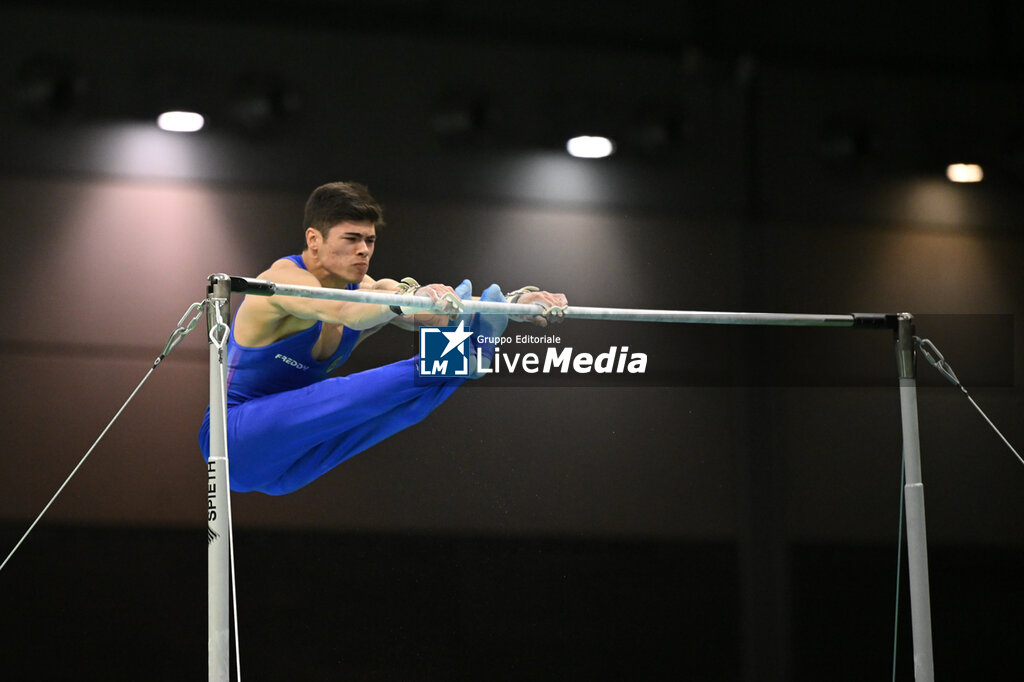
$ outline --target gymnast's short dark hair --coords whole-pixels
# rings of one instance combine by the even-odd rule
[[[326,237],[330,228],[342,222],[371,222],[376,228],[384,225],[382,208],[372,196],[365,185],[354,182],[332,182],[316,188],[309,197],[305,205],[304,222],[304,230],[311,227],[317,230]]]

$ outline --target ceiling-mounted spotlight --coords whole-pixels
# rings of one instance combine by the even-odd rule
[[[611,139],[601,136],[592,136],[587,135],[570,138],[566,144],[566,148],[569,154],[578,158],[587,158],[594,159],[607,157],[614,153],[615,149],[614,143]]]
[[[946,174],[948,179],[953,182],[962,183],[976,183],[982,181],[984,175],[982,167],[978,164],[957,163],[947,166]]]
[[[67,115],[75,109],[87,88],[86,80],[66,58],[51,56],[39,56],[26,62],[19,71],[14,87],[14,96],[20,108],[27,114],[37,120],[53,120]]]
[[[163,130],[171,132],[196,132],[202,129],[205,123],[204,117],[200,113],[185,111],[168,111],[159,115],[157,119],[157,125]]]
[[[510,135],[498,133],[495,125],[497,116],[492,104],[484,93],[468,91],[440,93],[434,103],[429,122],[430,130],[437,141],[447,149],[470,149],[495,143],[504,144],[511,144]]]
[[[229,114],[237,125],[249,135],[264,136],[278,132],[287,121],[294,117],[301,107],[301,98],[299,92],[288,83],[285,79],[274,74],[250,73],[241,76],[233,87],[229,103]]]

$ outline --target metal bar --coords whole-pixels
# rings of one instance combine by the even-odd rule
[[[916,391],[916,372],[913,319],[910,314],[900,314],[897,336],[897,357],[899,373],[905,479],[905,505],[907,517],[907,539],[915,677],[916,682],[934,682],[928,566],[924,495],[921,468],[919,430]]]
[[[885,327],[887,319],[893,316],[845,314],[804,314],[692,311],[569,306],[565,313],[565,318],[646,322],[668,322],[698,324],[849,327],[858,326]],[[232,290],[251,295],[271,296],[276,295],[389,305],[394,305],[426,311],[432,310],[433,302],[427,297],[402,295],[373,291],[336,289],[282,284],[250,278],[232,277]],[[464,304],[465,312],[496,313],[515,315],[539,315],[545,310],[540,305],[474,301],[466,300]]]
[[[227,470],[226,406],[224,343],[214,343],[215,333],[227,334],[223,327],[229,316],[230,280],[224,275],[212,275],[208,289],[207,317],[210,345],[210,455],[208,463],[207,508],[208,532],[208,682],[230,682],[230,533],[228,507],[229,484]]]

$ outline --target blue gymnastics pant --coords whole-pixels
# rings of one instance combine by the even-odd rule
[[[451,395],[465,380],[459,379],[415,381],[415,357],[344,377],[329,378],[306,387],[253,399],[227,409],[227,431],[231,489],[241,492],[258,491],[273,495],[287,494],[307,485],[344,461],[402,430],[420,422]],[[208,457],[209,425],[207,418],[200,436]]]

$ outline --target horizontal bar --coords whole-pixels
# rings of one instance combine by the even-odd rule
[[[806,314],[688,311],[568,306],[565,318],[645,322],[668,322],[698,324],[850,327],[894,328],[895,315],[873,314]],[[393,294],[375,291],[353,290],[290,285],[252,278],[231,277],[232,291],[243,294],[268,296],[279,295],[389,305],[399,305],[407,309],[417,309],[425,312],[433,310],[433,301],[428,297]],[[466,300],[463,305],[466,312],[495,313],[514,315],[540,315],[544,306],[533,304],[517,304]]]

